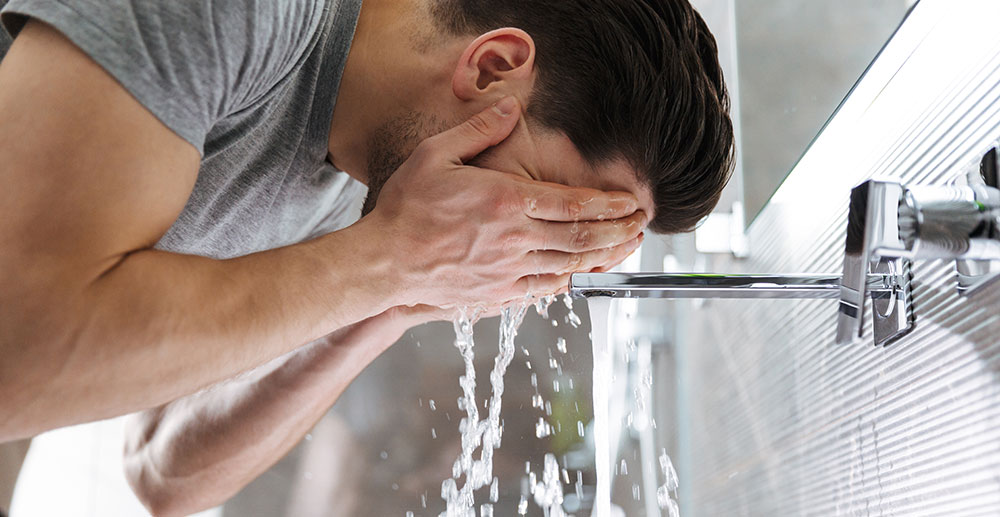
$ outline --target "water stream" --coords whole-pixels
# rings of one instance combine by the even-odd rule
[[[481,421],[475,395],[476,377],[474,365],[474,343],[473,328],[482,311],[474,309],[462,309],[454,324],[457,345],[465,364],[465,374],[458,379],[464,393],[458,402],[459,409],[467,412],[459,424],[463,449],[453,465],[452,477],[442,482],[442,497],[446,502],[446,510],[441,517],[476,517],[475,491],[491,484],[490,503],[484,503],[480,509],[483,516],[492,514],[492,503],[497,502],[498,480],[493,474],[493,451],[500,447],[503,428],[500,422],[500,416],[504,386],[504,376],[515,352],[514,341],[529,304],[525,301],[519,305],[502,309],[501,315],[499,349],[490,376],[492,391],[487,407],[487,418]],[[475,459],[474,455],[477,447],[480,451],[479,459]],[[460,489],[457,482],[464,477],[464,483]]]
[[[612,359],[610,351],[608,326],[611,298],[593,297],[587,300],[591,319],[593,355],[593,394],[595,465],[597,480],[593,513],[593,517],[611,517],[611,448],[609,432],[610,417],[609,412],[610,393],[612,373]]]
[[[486,416],[482,418],[475,396],[476,378],[473,328],[482,311],[464,308],[454,323],[455,345],[463,358],[465,371],[458,381],[463,391],[457,407],[466,413],[459,424],[461,435],[461,451],[453,465],[452,476],[441,484],[441,493],[447,508],[439,517],[477,517],[476,491],[489,486],[488,501],[478,505],[478,517],[493,516],[493,504],[498,503],[499,479],[494,475],[493,454],[500,447],[503,428],[500,418],[505,374],[515,354],[515,337],[530,303],[526,300],[517,306],[504,308],[501,313],[499,348],[490,373],[491,395],[485,406]],[[611,398],[614,369],[609,321],[612,299],[595,296],[587,300],[591,319],[593,362],[593,439],[595,454],[596,488],[591,517],[613,517],[611,497],[614,453],[617,449],[611,439]],[[570,484],[569,474],[563,468],[561,480],[558,459],[552,454],[546,454],[542,471],[538,477],[526,464],[529,479],[527,486],[530,497],[523,490],[517,513],[524,516],[531,495],[546,517],[563,517],[563,484]],[[647,494],[668,517],[678,517],[677,476],[666,450],[658,458],[664,482],[654,494]],[[531,377],[534,390],[531,406],[551,414],[551,410],[538,391],[536,374],[532,372]],[[552,424],[540,417],[536,437],[543,438],[553,434]],[[535,302],[536,311],[544,318],[548,317],[547,310],[554,298],[550,297]],[[580,321],[572,311],[571,301],[564,300],[570,310],[566,322],[575,328]],[[562,368],[550,349],[548,356],[549,367],[561,374]],[[637,390],[635,409],[641,412],[648,407]],[[559,337],[555,347],[560,354],[567,352],[565,340]],[[582,476],[577,471],[577,499],[582,497]],[[624,459],[617,471],[620,475],[628,475]],[[639,501],[638,485],[633,486],[633,497]],[[578,422],[578,435],[584,435],[582,422]],[[646,455],[653,456],[652,450],[646,449]],[[552,389],[558,393],[557,380]],[[651,456],[644,461],[656,461]],[[480,495],[482,502],[488,496]],[[647,489],[654,490],[655,483]]]

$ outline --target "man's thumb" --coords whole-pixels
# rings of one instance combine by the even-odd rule
[[[520,108],[518,100],[512,96],[508,96],[459,125],[434,137],[434,146],[446,152],[456,160],[462,162],[470,160],[487,149],[498,144],[508,137],[519,120]]]

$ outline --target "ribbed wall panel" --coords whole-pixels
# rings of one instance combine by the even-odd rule
[[[966,299],[957,296],[953,261],[933,261],[914,264],[914,304],[918,326],[912,334],[884,349],[872,346],[870,317],[862,344],[835,346],[836,303],[828,300],[718,300],[689,306],[681,367],[687,371],[680,395],[689,414],[681,415],[689,464],[681,466],[685,516],[768,515],[899,515],[1000,516],[1000,285]],[[1000,134],[1000,2],[923,0],[750,229],[751,258],[716,262],[716,269],[743,272],[841,272],[848,191],[871,176],[897,178],[908,184],[947,184],[975,162]],[[909,88],[919,92],[903,107],[899,99]]]

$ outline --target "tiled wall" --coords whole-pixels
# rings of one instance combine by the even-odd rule
[[[682,513],[685,517],[731,515],[1000,515],[1000,286],[964,299],[956,294],[953,262],[935,261],[914,264],[916,331],[884,349],[872,346],[870,327],[862,344],[835,346],[836,301],[733,300],[678,304],[677,362],[682,382],[679,394],[679,443]],[[749,231],[751,257],[741,260],[715,258],[711,269],[731,272],[840,273],[849,189],[869,177],[891,177],[910,184],[949,183],[974,163],[1000,134],[1000,5],[991,1],[925,1],[921,3]]]

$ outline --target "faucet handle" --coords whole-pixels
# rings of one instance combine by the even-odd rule
[[[863,336],[868,274],[886,274],[889,291],[872,297],[875,308],[876,344],[883,344],[901,336],[912,328],[912,317],[910,300],[909,263],[905,243],[900,239],[899,220],[899,208],[904,198],[904,188],[898,182],[869,180],[854,188],[851,192],[840,294],[836,340],[838,344],[854,343]]]

